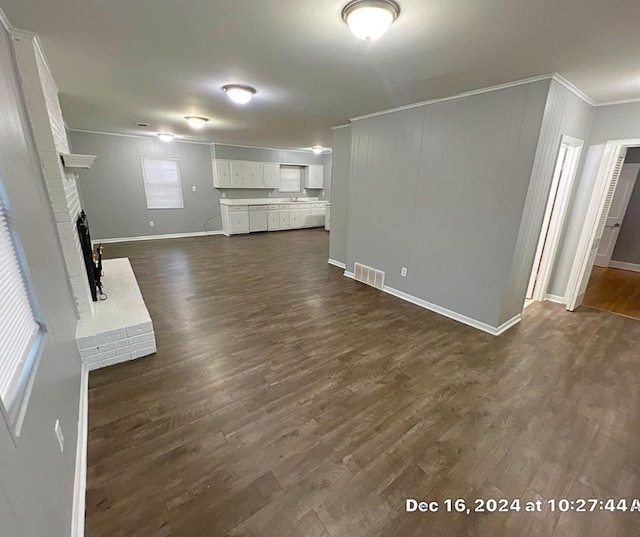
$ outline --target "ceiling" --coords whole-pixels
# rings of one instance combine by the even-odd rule
[[[557,71],[598,102],[640,98],[640,1],[631,0],[399,0],[403,11],[386,36],[372,44],[354,38],[339,16],[346,0],[44,0],[0,0],[0,5],[14,26],[38,33],[58,84],[64,116],[70,128],[129,134],[150,134],[166,131],[210,141],[285,148],[303,148],[318,144],[331,146],[331,127],[347,122],[348,118],[394,107]],[[253,85],[259,92],[249,105],[241,107],[230,102],[220,87],[228,82]],[[193,131],[182,118],[188,114],[208,116],[211,120],[203,131]],[[136,126],[138,120],[151,124],[147,130]]]

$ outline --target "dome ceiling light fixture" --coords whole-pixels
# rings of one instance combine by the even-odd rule
[[[209,120],[208,118],[197,116],[186,116],[185,118],[191,127],[196,129],[200,129],[204,127],[205,125]]]
[[[165,133],[158,133],[158,136],[161,141],[165,142],[169,142],[173,141],[174,137],[174,135],[173,134]]]
[[[312,150],[314,154],[319,155],[323,153],[324,151],[324,147],[320,145],[316,145],[312,147]]]
[[[248,103],[253,97],[257,92],[255,88],[248,86],[244,85],[232,84],[226,85],[222,88],[231,100],[237,104],[243,105]]]
[[[391,25],[398,17],[400,13],[400,6],[394,0],[353,0],[344,7],[342,13],[342,17],[354,35],[359,38],[370,42],[375,41],[384,35],[388,30]]]

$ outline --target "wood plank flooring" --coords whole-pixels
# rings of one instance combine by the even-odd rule
[[[572,314],[552,303],[530,305],[521,324],[496,338],[345,278],[340,270],[327,264],[328,234],[320,229],[231,237],[207,237],[106,245],[108,257],[129,257],[154,322],[158,346],[157,355],[91,373],[86,537],[206,537],[543,536],[623,536],[640,534],[640,513],[621,512],[565,513],[445,513],[405,513],[405,499],[443,501],[447,498],[521,498],[522,502],[554,498],[640,498],[640,322],[587,308]]]
[[[640,319],[640,272],[594,266],[584,299],[583,304],[594,308]]]

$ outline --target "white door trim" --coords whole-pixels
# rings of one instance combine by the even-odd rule
[[[563,145],[573,148],[570,157],[569,167],[566,171],[566,175],[557,169],[558,161],[554,170],[554,176],[551,188],[540,239],[533,267],[538,267],[537,274],[533,274],[529,285],[533,287],[531,296],[532,300],[539,301],[546,300],[549,283],[566,220],[584,144],[584,141],[567,135],[562,135],[557,153],[559,157]]]
[[[570,274],[566,294],[568,310],[573,311],[579,305],[581,284],[586,276],[591,273],[593,264],[589,265],[589,254],[596,235],[597,228],[604,209],[606,194],[610,187],[614,171],[618,158],[627,147],[640,146],[640,138],[608,141],[605,146],[603,157],[600,164],[587,214]]]

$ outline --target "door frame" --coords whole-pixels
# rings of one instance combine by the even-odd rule
[[[531,288],[535,267],[538,267],[531,297],[532,301],[543,301],[547,299],[547,292],[556,257],[569,209],[584,145],[584,141],[567,135],[562,135],[558,146],[550,191],[535,257],[528,289]],[[558,170],[560,152],[564,144],[573,148],[570,166],[564,174],[562,169]]]
[[[606,142],[603,156],[600,163],[583,228],[580,237],[576,253],[570,274],[565,296],[567,310],[572,311],[576,308],[582,282],[586,275],[591,273],[593,265],[587,267],[592,244],[595,238],[598,224],[602,216],[604,208],[606,194],[610,188],[616,163],[622,152],[630,147],[640,146],[640,138],[630,139],[613,140]]]

